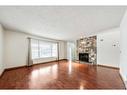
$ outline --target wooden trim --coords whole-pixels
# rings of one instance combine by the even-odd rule
[[[61,59],[58,61],[68,61],[68,59]]]
[[[97,64],[97,65],[102,67],[114,69],[119,70],[119,68],[117,67],[108,66],[104,65]]]
[[[0,77],[0,78],[4,75],[5,69],[4,69],[1,74]]]
[[[7,71],[17,69],[27,67],[29,66],[25,65],[23,66],[14,67],[10,68],[6,68],[5,71]]]
[[[27,67],[31,67],[26,65],[25,65],[23,66],[14,67],[10,68],[7,68],[2,72],[1,77],[5,71],[7,71],[17,69]],[[32,64],[31,66],[43,64],[54,62],[58,62],[58,60],[53,60],[55,61],[50,61],[37,64]],[[60,59],[59,61],[68,60],[66,59]]]
[[[124,85],[125,89],[126,90],[127,90],[126,85],[120,73],[119,74],[120,78],[122,81]]]
[[[37,64],[32,64],[31,66],[43,64],[54,62],[56,62],[63,61],[63,60],[67,61],[67,59],[59,59],[61,60],[56,60],[45,62],[35,63]]]
[[[41,62],[34,64],[31,65],[31,66],[43,64],[54,62],[57,62],[59,60],[55,60],[46,62]]]

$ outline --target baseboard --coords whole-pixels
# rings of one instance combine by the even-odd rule
[[[0,75],[0,79],[2,77],[5,71],[6,70],[3,70]]]
[[[124,83],[127,90],[127,81],[124,81]]]
[[[54,62],[63,61],[68,59],[61,59],[59,60],[55,60],[46,62],[34,64],[30,66],[32,66],[36,65],[49,63]],[[20,66],[16,67],[7,68],[3,71],[6,71],[17,69],[27,67],[29,66],[25,65],[24,66]],[[3,74],[5,72],[1,73]]]
[[[61,59],[58,61],[67,61],[69,59]]]
[[[53,62],[57,62],[59,60],[54,60],[45,62],[40,62],[30,65],[32,66],[36,65],[49,63]]]
[[[119,68],[117,67],[109,66],[98,64],[96,65],[107,68],[115,69],[119,70]]]
[[[119,74],[119,75],[125,87],[126,90],[127,88],[127,84],[126,84],[124,79],[120,73]]]
[[[68,59],[62,59],[58,60],[55,60],[46,62],[42,62],[30,65],[32,66],[36,65],[49,63],[53,62],[64,61],[65,60],[66,61]]]
[[[16,67],[6,68],[5,71],[7,71],[17,69],[27,67],[27,65],[23,65],[25,66],[20,66]]]

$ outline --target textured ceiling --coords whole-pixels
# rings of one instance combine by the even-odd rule
[[[9,7],[1,6],[0,9],[0,22],[4,27],[4,28],[13,30],[21,32],[24,32],[32,34],[50,38],[62,40],[74,40],[79,38],[82,36],[87,36],[94,35],[97,33],[101,32],[101,30],[104,30],[109,28],[118,27],[124,14],[126,8],[124,7],[90,7],[80,6],[82,7],[75,6],[71,7],[67,6],[63,7],[65,6],[59,7],[61,6],[55,6],[49,7],[51,6],[46,6],[22,7]]]

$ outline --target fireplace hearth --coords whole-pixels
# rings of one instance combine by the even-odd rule
[[[79,61],[89,62],[89,54],[87,53],[79,53]]]

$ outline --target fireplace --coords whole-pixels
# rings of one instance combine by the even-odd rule
[[[87,53],[79,53],[79,61],[82,61],[89,62],[89,54]]]

